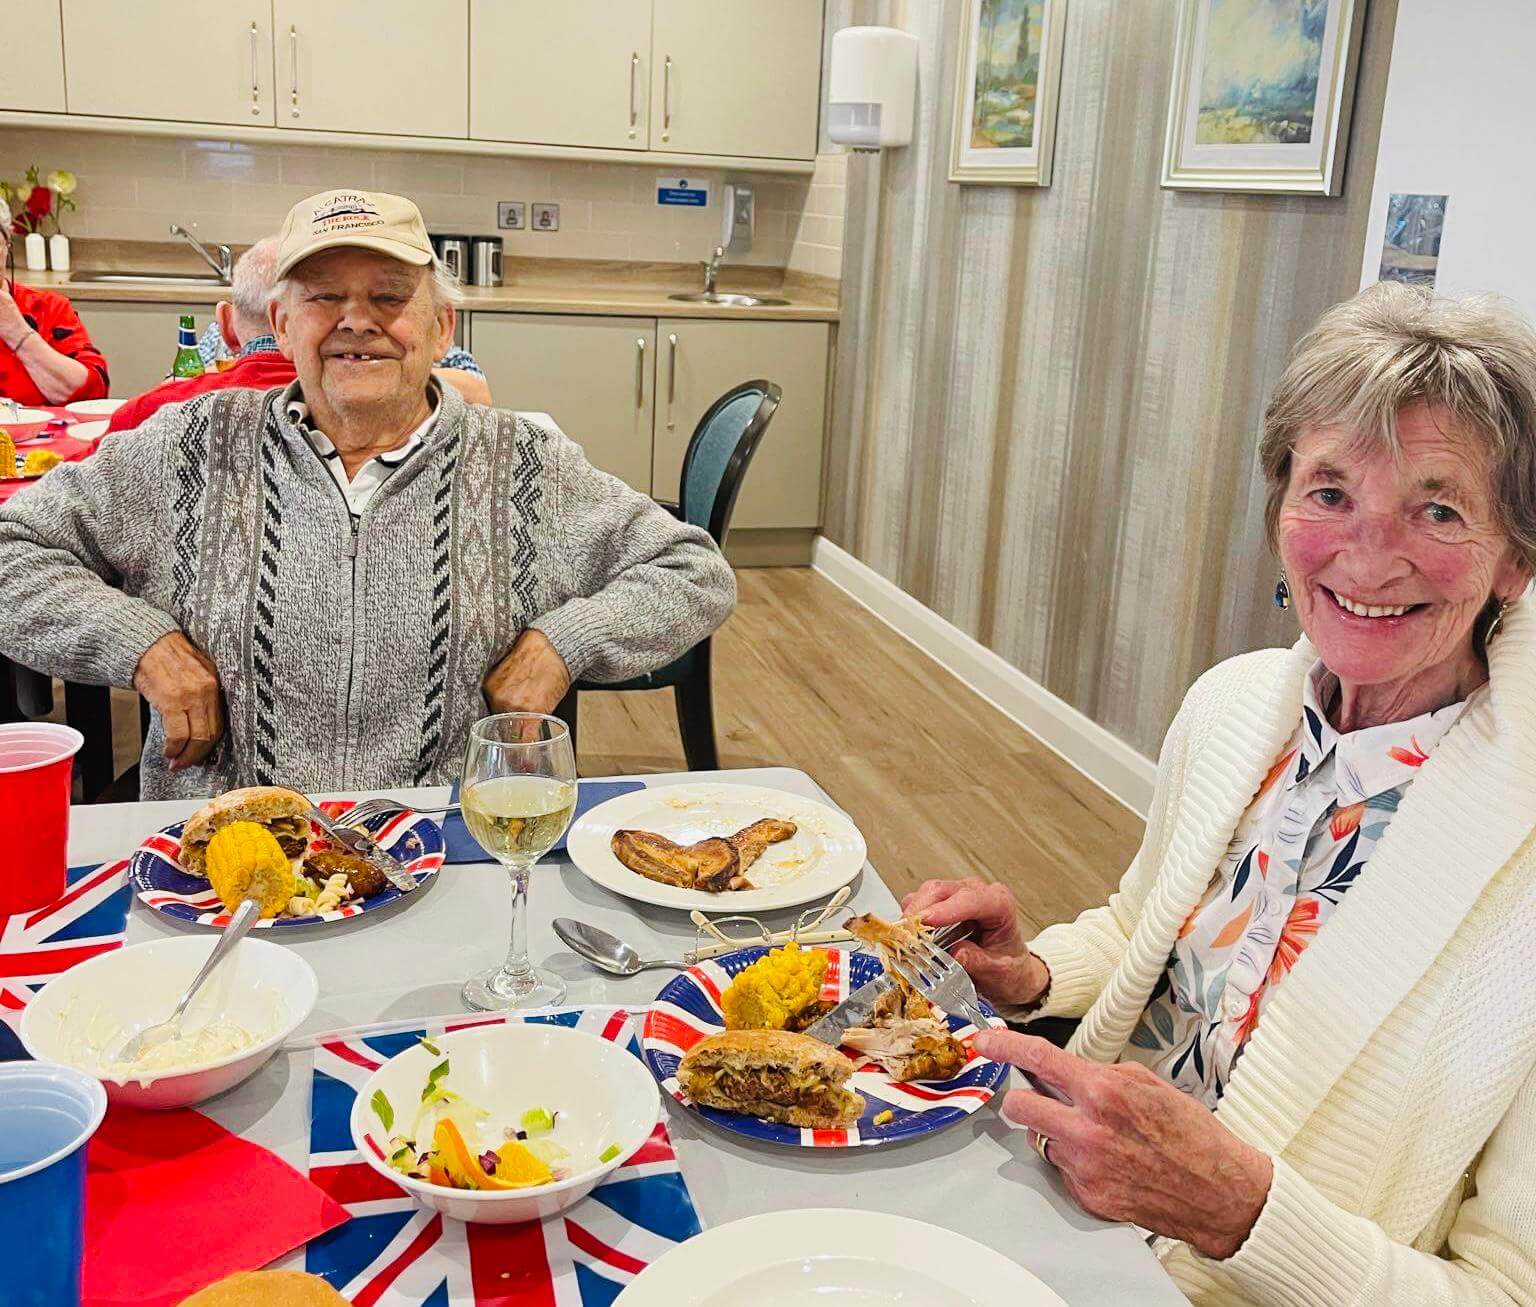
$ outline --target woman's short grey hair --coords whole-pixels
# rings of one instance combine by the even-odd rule
[[[1458,432],[1484,447],[1491,465],[1496,521],[1527,567],[1536,573],[1536,330],[1507,299],[1486,294],[1450,299],[1418,286],[1384,281],[1329,309],[1298,344],[1265,412],[1259,458],[1269,486],[1265,521],[1271,546],[1276,547],[1279,512],[1287,489],[1293,448],[1305,431],[1320,426],[1338,426],[1355,433],[1358,440],[1399,449],[1397,418],[1404,408],[1420,403],[1448,412]]]
[[[463,302],[463,295],[459,281],[434,253],[429,284],[434,312],[451,305],[457,309]],[[285,277],[274,284],[268,296],[269,301],[274,302],[284,297],[290,285],[290,279]]]

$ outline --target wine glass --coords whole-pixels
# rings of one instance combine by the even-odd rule
[[[564,834],[575,808],[577,789],[575,759],[568,727],[558,718],[539,713],[519,712],[493,715],[475,723],[469,734],[460,789],[461,811],[468,830],[483,849],[510,872],[514,887],[509,949],[503,964],[470,977],[461,994],[471,1009],[494,1011],[554,1005],[564,998],[567,986],[559,976],[531,964],[527,955],[526,900],[532,867]]]

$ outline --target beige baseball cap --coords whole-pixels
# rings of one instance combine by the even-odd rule
[[[358,247],[373,250],[417,267],[431,264],[434,253],[420,211],[412,201],[393,194],[344,189],[322,192],[296,203],[287,214],[280,232],[276,276],[285,277],[299,262],[317,252],[340,247]]]

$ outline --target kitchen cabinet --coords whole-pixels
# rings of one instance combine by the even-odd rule
[[[200,332],[211,318],[213,305],[205,303],[152,303],[77,301],[73,302],[90,336],[108,362],[111,397],[128,398],[148,390],[168,376],[176,350],[179,315],[192,313]]]
[[[645,493],[651,490],[655,371],[656,319],[561,315],[517,315],[480,312],[470,315],[470,347],[485,372],[497,407],[549,413],[567,436],[581,445],[589,461]]]
[[[119,0],[61,0],[68,104],[70,113],[271,127],[275,122],[273,104],[272,14],[270,0],[208,0],[190,8],[181,0],[135,0],[130,9]]]
[[[651,143],[652,149],[704,154],[725,154],[810,159],[816,154],[822,42],[822,0],[775,0],[770,6],[759,0],[653,0],[652,44]]]
[[[814,323],[509,314],[482,311],[469,314],[471,347],[486,374],[497,407],[548,412],[567,435],[582,445],[590,462],[660,499],[678,500],[682,461],[693,432],[707,408],[729,388],[762,377],[782,387],[782,401],[747,473],[732,524],[745,529],[815,528],[820,522],[821,478],[829,341],[828,324]]]
[[[471,27],[474,37],[469,56],[470,135],[477,139],[642,150],[649,144],[651,17],[650,0],[505,0],[471,0]]]
[[[328,0],[322,5],[298,0],[271,0],[278,99],[276,123],[289,128],[462,138],[468,135],[469,0],[438,0],[429,7],[418,0]]]
[[[652,493],[659,498],[677,500],[683,458],[696,425],[713,402],[738,383],[760,378],[777,383],[783,391],[781,402],[749,468],[732,519],[738,528],[807,528],[819,526],[829,329],[822,323],[700,320],[663,320],[658,323],[657,406],[653,452]]]
[[[60,112],[66,110],[61,12],[55,4],[26,3],[8,7],[4,20],[5,71],[0,77],[0,108]]]

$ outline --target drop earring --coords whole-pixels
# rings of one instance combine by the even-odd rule
[[[1291,594],[1283,568],[1273,592],[1273,601],[1276,607],[1282,610],[1290,608]]]

